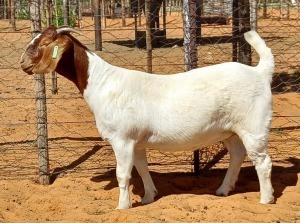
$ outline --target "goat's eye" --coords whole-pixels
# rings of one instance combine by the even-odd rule
[[[48,44],[44,42],[45,43],[40,44],[39,47],[44,47],[48,45]]]
[[[40,47],[45,46],[47,46],[52,42],[48,40],[45,40],[40,43]]]

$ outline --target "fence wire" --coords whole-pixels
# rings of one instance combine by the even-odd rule
[[[19,66],[19,59],[31,38],[28,6],[17,5],[15,14],[16,20],[12,20],[2,7],[0,11],[0,132],[0,179],[21,179],[25,178],[38,179],[38,169],[36,137],[36,117],[34,93],[34,78],[23,73]],[[289,165],[288,161],[290,157],[299,157],[300,115],[300,41],[300,10],[299,5],[293,5],[289,2],[283,2],[267,1],[266,5],[258,1],[257,26],[258,30],[274,53],[276,66],[272,87],[274,99],[274,115],[269,143],[269,150],[274,162]],[[52,75],[46,75],[48,125],[50,168],[53,179],[64,174],[75,176],[91,177],[97,175],[104,175],[115,168],[115,159],[109,144],[100,138],[95,126],[94,117],[74,85],[58,75],[58,94],[52,94]],[[129,5],[124,9],[126,17],[122,17],[122,10],[118,3],[112,12],[109,6],[101,7],[104,13],[101,18],[102,50],[95,52],[111,64],[126,68],[147,71],[147,53],[143,46],[145,26],[145,17],[142,11],[136,17],[129,13],[130,9]],[[202,24],[201,33],[202,38],[197,46],[198,54],[198,67],[206,66],[223,62],[232,61],[232,33],[233,21],[231,8],[232,0],[222,5],[214,5],[214,1],[204,1],[202,16],[208,19],[206,24]],[[180,1],[166,1],[165,27],[161,26],[159,30],[165,28],[165,35],[155,37],[157,46],[152,49],[152,69],[153,73],[165,75],[184,71],[182,6]],[[160,172],[192,172],[193,154],[189,152],[171,153],[165,153],[149,150],[148,155],[150,170]],[[91,50],[95,50],[95,32],[92,6],[87,1],[81,1],[78,8],[75,3],[71,8],[72,12],[70,20],[84,35],[76,37]],[[202,149],[200,160],[202,167],[211,162],[223,146],[221,142],[213,146]],[[228,166],[228,156],[224,156],[215,166],[219,167]],[[254,66],[258,61],[258,56],[253,52],[252,59]],[[161,9],[159,15],[160,23],[164,20]],[[53,7],[59,15],[58,3]],[[78,9],[81,13],[80,17],[75,14]],[[56,21],[59,26],[60,19],[56,17]],[[244,165],[251,164],[246,160]]]

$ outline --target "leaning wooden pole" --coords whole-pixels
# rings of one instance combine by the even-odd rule
[[[37,144],[38,150],[39,172],[39,180],[40,184],[46,185],[50,183],[49,157],[48,150],[48,143],[47,120],[46,98],[45,87],[45,80],[44,75],[40,74],[35,74],[35,93],[36,103],[37,125]],[[30,15],[32,23],[31,22],[32,37],[34,37],[41,32],[41,27],[40,4],[40,0],[32,0],[30,3]]]
[[[196,17],[196,0],[183,0],[183,16],[184,44],[184,55],[185,71],[188,71],[197,68],[197,59],[198,61],[197,52],[197,29],[196,22],[197,24]],[[199,150],[195,150],[197,151],[194,151],[194,171],[196,175],[199,175],[200,171],[200,169]]]

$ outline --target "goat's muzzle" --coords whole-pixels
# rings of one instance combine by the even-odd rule
[[[33,73],[32,71],[33,69],[33,65],[30,63],[26,63],[26,61],[23,57],[22,55],[20,62],[21,67],[23,71],[30,75],[34,74]]]

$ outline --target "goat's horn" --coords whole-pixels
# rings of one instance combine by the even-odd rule
[[[76,33],[80,35],[83,35],[81,32],[73,28],[69,27],[61,27],[57,28],[57,33],[60,34],[65,33],[72,32]]]

